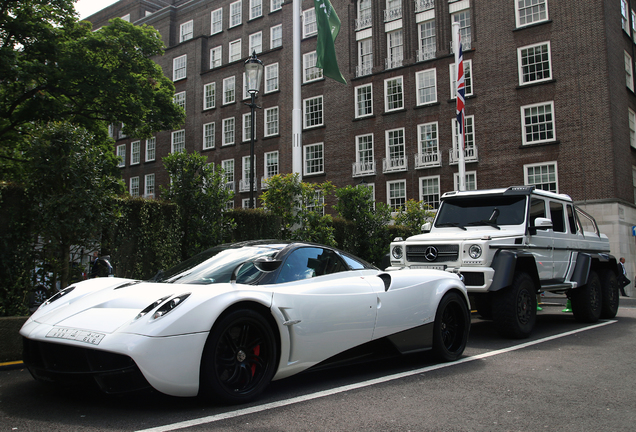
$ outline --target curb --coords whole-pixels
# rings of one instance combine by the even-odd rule
[[[2,371],[20,369],[25,367],[24,363],[20,360],[21,361],[14,361],[10,362],[0,363],[0,371]]]

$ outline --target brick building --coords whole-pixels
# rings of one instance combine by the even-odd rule
[[[396,207],[413,198],[437,205],[442,192],[457,189],[458,152],[451,150],[456,139],[455,102],[453,91],[454,61],[451,32],[452,21],[460,22],[466,74],[466,187],[484,189],[526,183],[568,195],[598,219],[602,231],[610,237],[614,255],[626,257],[633,276],[636,249],[631,227],[636,224],[636,101],[633,76],[636,36],[636,0],[614,0],[563,2],[535,0],[331,0],[342,23],[336,46],[340,68],[348,83],[344,85],[324,77],[315,66],[316,30],[313,0],[302,2],[302,30],[303,180],[307,182],[331,180],[337,187],[364,182],[374,187],[375,199]],[[187,120],[182,130],[160,132],[151,141],[119,136],[113,127],[118,155],[123,156],[122,174],[133,194],[153,196],[169,181],[161,166],[161,157],[178,149],[199,152],[226,169],[237,207],[246,204],[249,190],[250,111],[244,86],[244,62],[253,50],[265,65],[264,81],[257,99],[255,146],[257,190],[262,190],[267,175],[292,172],[292,0],[122,0],[88,18],[97,29],[113,17],[122,17],[136,24],[156,27],[167,47],[165,56],[155,59],[176,86],[176,101],[185,105]]]

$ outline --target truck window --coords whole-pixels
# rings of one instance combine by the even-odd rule
[[[571,233],[576,234],[577,232],[577,225],[573,207],[572,205],[568,205],[566,206],[567,210],[567,214],[570,230]]]
[[[462,197],[454,199],[448,199],[444,200],[440,207],[435,224],[436,227],[452,225],[461,227],[493,224],[500,225],[519,225],[524,223],[526,211],[526,196],[479,196],[475,197]]]
[[[533,227],[535,224],[535,219],[539,217],[544,218],[546,217],[545,202],[544,200],[536,198],[531,199],[530,216],[529,222]]]
[[[553,226],[553,232],[565,232],[565,227],[563,206],[561,203],[552,201],[550,203],[550,210],[551,218]]]

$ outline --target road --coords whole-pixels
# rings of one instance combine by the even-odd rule
[[[636,424],[636,300],[623,301],[617,319],[589,325],[575,322],[570,314],[561,313],[562,304],[544,305],[532,337],[523,341],[498,338],[492,323],[474,317],[468,348],[460,362],[436,365],[425,353],[355,366],[305,374],[272,383],[259,401],[243,406],[212,406],[198,398],[175,398],[153,393],[131,396],[110,397],[97,393],[45,386],[34,381],[25,369],[0,370],[0,431],[165,431],[170,430],[205,431],[447,431],[633,431]]]

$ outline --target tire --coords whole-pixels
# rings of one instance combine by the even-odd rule
[[[608,269],[601,271],[599,275],[601,287],[601,294],[602,304],[600,318],[605,319],[611,319],[616,316],[619,306],[619,291],[618,282],[615,273]]]
[[[572,290],[571,301],[573,314],[576,320],[581,322],[592,323],[598,321],[601,315],[602,307],[602,292],[600,280],[596,271],[590,271],[586,285]]]
[[[461,356],[466,346],[470,327],[470,312],[463,298],[456,292],[448,292],[442,299],[439,304],[435,316],[433,340],[433,352],[435,357],[441,361],[455,361]]]
[[[475,302],[475,307],[480,316],[485,320],[493,320],[492,303],[492,299],[489,294],[480,294],[474,296]]]
[[[40,286],[35,289],[32,294],[32,298],[31,305],[33,307],[38,307],[43,303],[49,298],[49,294],[48,292],[44,287]]]
[[[505,337],[515,338],[520,339],[529,337],[534,327],[536,320],[536,295],[537,291],[533,279],[525,272],[515,273],[515,275],[511,286],[501,290],[496,293],[493,299],[493,318],[500,334]]]
[[[242,309],[234,311],[223,317],[215,324],[209,336],[204,349],[201,365],[201,393],[211,399],[225,403],[236,404],[249,402],[259,396],[270,382],[276,370],[278,349],[275,336],[267,320],[257,312],[247,309]]]

